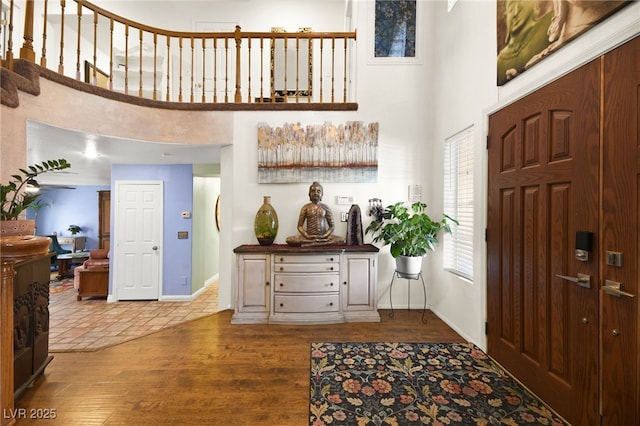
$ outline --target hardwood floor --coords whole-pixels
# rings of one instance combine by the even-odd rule
[[[309,385],[310,343],[323,341],[460,342],[464,340],[431,312],[427,313],[428,324],[421,324],[421,310],[397,311],[392,319],[388,317],[388,311],[380,310],[382,322],[303,326],[277,325],[230,325],[232,311],[225,311],[135,340],[94,352],[57,353],[45,373],[16,403],[17,413],[27,417],[18,420],[17,425],[43,424],[84,425],[303,425],[309,422]],[[30,419],[31,415],[45,414],[55,409],[56,420]]]

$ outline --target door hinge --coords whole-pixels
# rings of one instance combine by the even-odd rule
[[[490,137],[488,134],[486,137],[486,148],[488,151],[490,144]]]
[[[485,335],[488,335],[488,322],[485,322]]]
[[[489,241],[488,240],[488,228],[485,228],[485,242]]]

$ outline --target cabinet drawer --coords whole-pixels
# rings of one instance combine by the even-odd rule
[[[336,253],[327,253],[329,254],[315,255],[286,255],[274,254],[274,260],[275,264],[286,263],[338,263],[340,259],[340,255]]]
[[[274,312],[279,313],[303,313],[326,312],[335,312],[339,311],[339,294],[313,295],[277,295],[274,296]]]
[[[339,263],[293,263],[295,264],[287,263],[282,263],[274,265],[275,273],[312,273],[335,272],[339,272]]]
[[[274,292],[281,292],[307,293],[328,292],[336,292],[339,288],[339,274],[319,274],[313,275],[291,274],[275,274],[275,283]]]

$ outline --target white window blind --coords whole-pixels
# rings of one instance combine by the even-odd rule
[[[473,128],[471,127],[445,140],[444,171],[444,212],[459,221],[459,225],[452,225],[452,234],[445,234],[444,243],[444,268],[450,271],[472,280],[473,276],[473,222],[474,218],[473,167]]]

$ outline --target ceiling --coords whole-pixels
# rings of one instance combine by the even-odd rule
[[[152,142],[126,139],[101,135],[95,135],[57,127],[28,119],[27,126],[27,165],[39,164],[45,161],[64,158],[71,164],[70,168],[62,171],[40,174],[36,180],[42,185],[110,185],[111,164],[194,164],[194,174],[198,176],[219,176],[220,145],[194,145]],[[95,151],[96,156],[92,159],[86,154]]]

